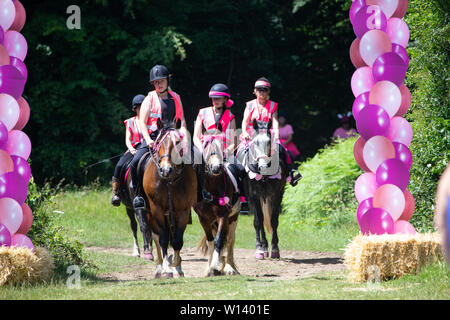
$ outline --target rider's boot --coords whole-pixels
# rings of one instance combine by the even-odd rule
[[[114,177],[112,179],[112,189],[113,195],[111,200],[111,204],[114,206],[120,206],[121,201],[120,199],[119,190],[120,184],[118,179]]]
[[[291,186],[295,187],[298,183],[298,182],[302,177],[302,175],[293,168],[290,168],[289,175],[290,179],[291,177],[290,182]]]

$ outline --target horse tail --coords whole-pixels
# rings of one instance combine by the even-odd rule
[[[269,232],[271,234],[273,233],[272,224],[271,226],[272,210],[271,203],[268,198],[264,198],[266,199],[261,199],[261,208],[263,212],[263,222],[265,227],[268,233]]]

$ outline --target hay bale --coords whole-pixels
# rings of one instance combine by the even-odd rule
[[[435,233],[427,233],[429,234],[404,235],[406,234],[384,235],[372,235],[368,236],[360,235],[356,236],[353,240],[347,247],[344,254],[344,263],[350,271],[349,276],[349,280],[358,282],[371,281],[382,281],[400,277],[406,274],[416,273],[425,265],[429,263],[443,258],[443,254],[439,242],[439,235]]]
[[[52,278],[54,269],[54,260],[46,249],[38,247],[36,247],[34,252],[28,248],[6,247],[0,247],[0,286],[9,285],[34,284],[50,280]]]

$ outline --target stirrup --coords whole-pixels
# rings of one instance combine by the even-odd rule
[[[290,173],[291,180],[290,183],[294,188],[298,183],[298,181],[302,179],[302,175],[300,173],[296,173],[293,169]]]
[[[212,197],[211,193],[210,193],[203,189],[202,192],[202,198],[207,202],[211,202],[213,201],[213,197]]]
[[[133,205],[134,209],[141,209],[145,208],[145,200],[140,196],[136,196],[133,201]]]

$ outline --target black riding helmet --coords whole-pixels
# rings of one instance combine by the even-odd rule
[[[133,110],[144,101],[145,97],[144,95],[140,94],[136,95],[133,99],[132,104],[132,110]]]
[[[226,97],[230,98],[229,88],[224,84],[220,83],[217,83],[212,86],[209,93],[209,97],[212,98]]]
[[[169,77],[169,70],[163,65],[155,65],[150,71],[150,82],[166,78],[168,79]]]

